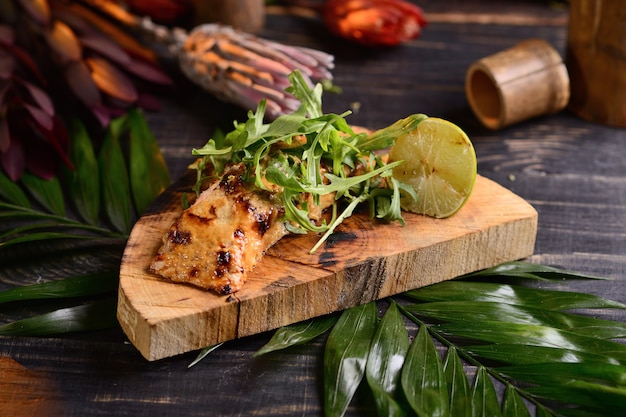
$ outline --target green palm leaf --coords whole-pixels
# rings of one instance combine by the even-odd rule
[[[409,350],[402,372],[401,382],[403,390],[412,408],[419,417],[445,417],[450,415],[449,404],[449,394],[447,382],[443,367],[434,344],[428,333],[426,326],[421,326],[415,340]]]
[[[471,402],[472,415],[476,417],[497,417],[501,416],[499,400],[494,386],[485,367],[483,366],[479,366],[470,396]]]
[[[564,384],[574,380],[582,380],[592,383],[597,383],[617,387],[621,386],[626,388],[626,366],[611,364],[585,363],[577,362],[579,363],[542,363],[528,364],[521,366],[509,366],[495,369],[499,374],[512,379],[538,385],[553,384]]]
[[[491,277],[521,278],[527,280],[552,280],[575,279],[587,279],[608,280],[604,277],[592,276],[571,271],[567,271],[557,268],[539,264],[521,261],[513,261],[500,264],[494,267],[467,274],[465,277],[470,279],[476,277],[480,278]]]
[[[463,367],[463,364],[454,346],[448,349],[444,363],[444,370],[450,391],[450,401],[449,405],[450,411],[450,415],[456,417],[471,417],[471,410],[469,398],[470,388],[468,380]]]
[[[52,254],[76,250],[79,256],[94,253],[113,243],[118,245],[127,239],[133,214],[129,177],[125,164],[128,148],[131,154],[127,156],[131,162],[139,160],[146,168],[136,186],[146,205],[169,183],[169,172],[160,150],[141,113],[131,109],[126,116],[113,121],[107,130],[110,134],[103,142],[97,160],[92,140],[81,122],[74,120],[70,125],[70,143],[69,154],[74,170],[65,169],[64,175],[46,180],[29,173],[23,174],[17,184],[0,172],[0,218],[4,219],[0,228],[0,256],[12,262],[22,262],[27,254],[29,260],[44,261]],[[60,310],[7,323],[0,327],[1,334],[22,335],[44,335],[98,329],[117,326],[114,302],[90,301],[93,295],[114,294],[117,286],[117,274],[104,273],[91,276],[74,277],[33,286],[16,287],[0,293],[0,302],[19,302],[44,298],[64,299],[64,305],[74,305]],[[130,142],[134,138],[137,145],[122,146],[119,142],[120,136],[128,131]],[[71,201],[73,210],[66,211],[66,196]],[[106,214],[110,223],[102,222],[101,214]],[[116,141],[108,140],[112,135]]]
[[[0,172],[0,197],[12,204],[24,207],[30,207],[30,202],[28,198],[21,188],[1,171]]]
[[[71,233],[67,233],[57,232],[52,231],[50,232],[43,232],[29,233],[26,235],[20,236],[6,240],[0,242],[0,249],[8,247],[13,245],[47,240],[60,239],[76,239],[83,240],[92,239],[93,237],[89,236]]]
[[[143,213],[148,206],[154,199],[158,195],[170,184],[171,180],[168,168],[160,149],[154,137],[150,131],[146,121],[141,112],[137,110],[130,110],[127,114],[130,133],[130,182],[136,209],[139,214]]]
[[[338,316],[334,315],[330,315],[322,317],[308,320],[280,328],[274,334],[270,341],[254,354],[254,356],[259,356],[274,351],[309,342],[319,336],[331,329],[337,321]]]
[[[326,344],[324,356],[324,410],[327,417],[343,416],[365,373],[366,362],[369,354],[370,344],[376,328],[378,319],[375,303],[367,303],[344,311],[330,333]]]
[[[502,415],[509,417],[531,417],[530,413],[518,391],[510,385],[507,385],[503,398],[502,405]]]
[[[369,386],[372,391],[379,416],[397,417],[407,415],[399,401],[398,390],[404,361],[409,348],[409,336],[397,305],[393,302],[380,322],[372,340],[366,367],[366,378]]]
[[[596,413],[600,413],[603,409],[603,414],[597,415],[612,416],[624,415],[626,412],[626,389],[623,387],[614,387],[577,380],[574,380],[562,385],[546,385],[530,388],[527,391],[535,396],[545,400],[560,402],[564,404],[575,404],[581,407],[588,407]]]
[[[126,164],[125,159],[119,138],[123,127],[126,122],[126,118],[122,117],[111,121],[98,156],[98,161],[100,172],[100,180],[102,195],[102,202],[104,213],[115,229],[122,232],[129,233],[131,228],[131,222],[132,204],[128,170]]]
[[[462,350],[471,356],[483,360],[494,361],[507,364],[516,364],[523,365],[527,364],[555,362],[566,363],[586,362],[607,363],[614,363],[614,359],[606,356],[601,353],[597,354],[577,351],[563,347],[548,347],[529,345],[523,345],[510,343],[499,343],[497,344],[466,346]]]
[[[625,309],[624,304],[587,294],[524,286],[531,282],[558,283],[565,279],[602,279],[543,266],[535,266],[522,262],[511,262],[455,280],[408,292],[396,298],[405,301],[399,310],[419,326],[417,337],[409,349],[401,371],[401,380],[405,397],[391,396],[383,388],[388,381],[381,360],[398,348],[399,340],[404,340],[407,334],[397,328],[397,318],[388,322],[385,313],[375,334],[371,335],[371,347],[366,366],[367,384],[377,402],[385,404],[381,398],[390,398],[405,410],[387,409],[382,412],[393,416],[402,414],[467,416],[530,416],[529,403],[537,417],[568,416],[572,417],[618,415],[626,411],[626,345],[613,340],[625,338],[625,323],[595,318],[584,313],[592,308],[595,315],[607,309]],[[325,353],[325,362],[332,362],[335,369],[355,364],[353,356],[344,356],[346,341],[354,337],[355,324],[366,308],[362,306],[344,312],[340,321],[332,329]],[[325,398],[341,397],[343,408],[351,397],[341,383],[329,384],[327,379],[323,389]],[[435,347],[435,340],[447,350],[443,366]],[[326,415],[341,415],[345,409],[326,409]],[[345,347],[329,349],[328,343]],[[392,316],[396,304],[392,302],[390,309]],[[353,384],[349,392],[357,390]],[[523,285],[512,285],[513,280]]]
[[[64,279],[38,284],[17,287],[1,292],[0,293],[0,304],[10,302],[56,298],[63,298],[89,296],[107,293],[114,293],[117,289],[119,271],[111,271]]]
[[[57,310],[44,314],[27,318],[6,324],[0,326],[0,335],[25,336],[43,336],[95,330],[110,328],[114,327],[117,323],[115,316],[117,304],[116,298],[108,298],[106,299]]]
[[[79,121],[75,119],[70,123],[69,133],[71,138],[70,142],[69,157],[73,165],[73,169],[65,167],[65,184],[75,207],[80,216],[89,224],[97,224],[99,215],[100,203],[99,180],[98,166],[92,142],[83,124]]]
[[[626,363],[626,345],[589,336],[583,336],[575,333],[544,326],[496,322],[477,322],[470,325],[466,323],[460,323],[435,325],[431,327],[433,331],[447,337],[464,338],[493,344],[505,343],[516,344],[522,346],[538,346],[551,348],[566,349],[579,352],[602,355],[609,358],[616,363]]]
[[[586,308],[615,308],[626,309],[626,304],[604,299],[595,295],[582,293],[531,288],[507,284],[487,282],[475,282],[459,280],[453,280],[407,292],[405,296],[418,301],[471,301],[500,303],[526,306],[558,311]]]
[[[65,203],[63,194],[61,184],[58,178],[54,177],[48,180],[43,179],[27,172],[21,176],[20,180],[23,185],[37,202],[50,212],[60,216],[65,216]]]
[[[575,314],[565,313],[533,307],[492,302],[456,301],[444,301],[422,304],[411,305],[406,307],[408,311],[415,315],[445,322],[471,325],[476,322],[499,322],[546,326],[578,333],[582,335],[594,334],[597,338],[608,339],[626,337],[626,323],[617,323],[613,321],[598,319]]]

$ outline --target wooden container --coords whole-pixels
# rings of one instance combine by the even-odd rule
[[[265,9],[264,0],[194,0],[195,14],[194,22],[198,25],[204,23],[219,23],[233,27],[249,33],[256,33],[263,29],[265,22]]]
[[[558,52],[546,41],[539,39],[528,39],[508,49],[481,59],[471,65],[466,73],[466,94],[472,110],[485,127],[494,130],[541,115],[555,113],[566,107],[569,97],[569,79],[567,71]]]
[[[570,17],[565,61],[571,78],[571,98],[568,108],[577,115],[587,120],[619,127],[626,127],[626,5],[623,0],[571,0]]]

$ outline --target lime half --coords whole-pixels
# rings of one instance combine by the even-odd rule
[[[445,218],[457,212],[467,201],[472,191],[477,174],[476,155],[471,141],[462,129],[447,120],[429,117],[420,122],[415,129],[397,138],[394,145],[390,150],[389,161],[405,161],[393,169],[392,174],[394,178],[412,187],[418,196],[416,202],[410,197],[402,197],[401,206],[405,210],[438,218]]]

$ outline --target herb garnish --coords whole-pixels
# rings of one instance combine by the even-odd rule
[[[193,154],[203,157],[197,165],[198,172],[197,193],[205,177],[204,171],[207,166],[213,167],[212,175],[220,175],[227,163],[244,163],[247,173],[247,180],[254,183],[260,189],[275,191],[285,208],[285,220],[289,232],[302,234],[310,231],[324,234],[310,252],[315,251],[345,218],[349,217],[359,204],[369,202],[371,216],[386,221],[397,221],[404,224],[400,207],[400,194],[405,193],[417,198],[412,188],[397,181],[391,175],[391,169],[404,161],[386,163],[384,156],[377,152],[392,146],[396,137],[415,128],[427,116],[420,114],[410,116],[372,134],[356,133],[346,121],[349,111],[342,114],[325,114],[322,109],[322,87],[320,83],[311,89],[299,71],[295,71],[288,77],[292,85],[285,90],[293,95],[302,103],[297,111],[279,117],[270,123],[263,123],[266,107],[265,101],[261,101],[255,112],[250,111],[246,123],[235,123],[235,129],[221,137],[211,138],[202,148],[193,150]],[[332,216],[328,221],[312,222],[309,216],[312,204],[319,205],[321,197],[335,194],[331,207]],[[347,204],[340,209],[341,201]]]

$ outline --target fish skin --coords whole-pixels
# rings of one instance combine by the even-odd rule
[[[173,224],[163,238],[163,243],[149,267],[150,271],[174,282],[189,284],[225,295],[241,290],[247,275],[262,258],[267,250],[288,233],[284,223],[284,208],[273,193],[261,190],[243,180],[245,168],[242,164],[235,164],[227,168],[221,179],[213,182],[198,198]]]

